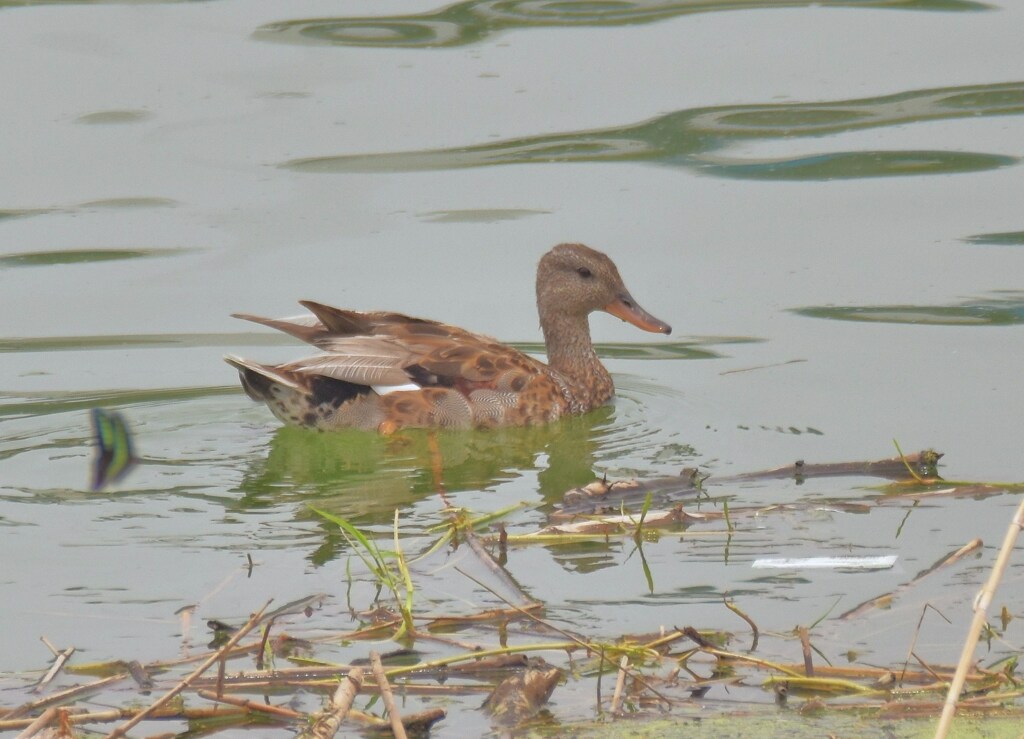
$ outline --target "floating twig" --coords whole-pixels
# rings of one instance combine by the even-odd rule
[[[32,693],[39,693],[54,679],[70,657],[75,651],[75,647],[71,646],[55,654],[55,659],[48,671],[32,689]],[[43,640],[53,652],[54,648],[44,637]]]
[[[401,717],[397,708],[390,685],[384,671],[380,656],[375,650],[371,650],[370,657],[372,671],[375,678],[385,707],[388,713],[392,731],[397,739],[406,739],[406,734]]]
[[[340,727],[363,683],[364,672],[361,667],[353,667],[340,682],[332,697],[330,707],[316,721],[313,725],[299,735],[299,739],[332,739]]]
[[[16,739],[28,739],[34,736],[40,731],[44,729],[57,717],[58,707],[49,707],[42,714],[33,720],[17,735]]]
[[[614,691],[610,710],[613,715],[618,715],[620,710],[622,693],[629,662],[627,655],[623,655],[620,660],[618,672]]]
[[[212,691],[199,689],[196,694],[201,697],[214,702],[227,704],[253,711],[288,720],[296,720],[300,721],[305,719],[305,714],[284,707],[266,704],[246,698],[242,698],[216,693]]]
[[[769,676],[764,684],[773,686],[781,681],[790,688],[798,688],[803,690],[833,693],[869,694],[881,692],[873,688],[865,686],[853,681],[833,678],[807,677],[796,675],[783,678],[776,676]]]
[[[227,709],[217,706],[197,708],[162,708],[150,714],[150,718],[163,718],[199,721],[209,719],[242,718],[251,715],[249,711],[231,708]],[[108,710],[68,714],[67,723],[72,725],[102,723],[123,720],[138,713],[131,709],[106,709]],[[0,731],[9,731],[26,728],[34,722],[36,718],[14,719],[0,719]]]
[[[127,673],[121,673],[84,685],[79,685],[59,692],[53,693],[41,699],[19,706],[4,714],[3,719],[8,720],[14,720],[38,710],[53,705],[58,705],[70,702],[73,699],[88,695],[123,679],[127,676]]]

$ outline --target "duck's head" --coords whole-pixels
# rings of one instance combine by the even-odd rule
[[[585,318],[589,313],[599,310],[607,312],[646,331],[669,334],[671,327],[645,310],[635,301],[626,288],[615,265],[605,254],[580,244],[560,244],[545,254],[539,261],[536,286],[538,308],[543,326],[546,319],[559,314]]]

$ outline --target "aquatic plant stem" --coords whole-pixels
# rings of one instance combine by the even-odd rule
[[[746,622],[752,629],[753,638],[750,650],[751,652],[756,651],[759,639],[759,628],[752,618],[739,608],[733,601],[729,600],[727,596],[723,596],[723,602],[726,607]]]
[[[1024,526],[1024,500],[1022,500],[1011,522],[987,582],[974,601],[974,616],[952,681],[949,687],[935,735],[936,739],[944,739],[948,734],[974,653],[981,630],[987,620],[987,612],[1007,566],[1018,535]]]

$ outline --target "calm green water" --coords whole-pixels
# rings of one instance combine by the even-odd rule
[[[749,520],[733,538],[673,531],[636,550],[632,540],[511,550],[507,569],[553,620],[606,640],[667,625],[746,629],[720,602],[727,593],[767,631],[783,632],[891,590],[976,536],[986,551],[901,593],[890,609],[851,623],[826,618],[814,631],[817,646],[836,663],[852,648],[867,665],[901,662],[926,601],[951,621],[928,620],[915,650],[934,663],[955,661],[974,597],[1017,503],[1013,495],[846,508],[838,503],[874,501],[871,479],[714,485],[715,477],[790,464],[878,458],[929,446],[946,451],[942,473],[955,479],[1021,480],[1022,247],[1024,8],[1009,2],[470,2],[427,8],[420,3],[222,1],[199,3],[0,3],[6,176],[0,179],[0,558],[0,672],[39,670],[50,656],[37,637],[78,648],[81,661],[167,659],[207,641],[200,624],[183,631],[175,611],[194,603],[199,617],[238,621],[259,605],[328,593],[322,610],[287,627],[294,634],[350,627],[347,597],[358,610],[372,605],[373,587],[364,581],[346,596],[346,542],[308,510],[310,503],[385,534],[397,508],[409,552],[427,548],[442,514],[424,435],[389,440],[357,433],[325,435],[285,429],[243,395],[222,353],[280,362],[306,351],[290,340],[228,318],[235,311],[291,316],[305,297],[356,309],[392,309],[452,322],[542,352],[532,292],[536,259],[558,241],[583,241],[612,255],[636,298],[677,332],[657,341],[605,315],[593,318],[593,332],[620,391],[614,407],[549,428],[440,436],[444,483],[453,503],[481,514],[524,502],[504,523],[513,534],[540,529],[563,492],[596,476],[671,475],[690,465],[711,473],[712,508],[797,503],[796,509]],[[89,493],[90,407],[120,409],[134,427],[143,464],[115,490]],[[495,598],[454,573],[462,550],[426,560],[414,570],[422,612],[470,612],[496,606]],[[895,569],[876,573],[792,572],[768,577],[750,567],[758,556],[899,555]],[[561,687],[551,712],[566,721],[592,714],[591,685]],[[473,699],[457,707],[438,737],[487,727]],[[1021,568],[1015,565],[995,603],[1021,612]],[[987,660],[1008,652],[1022,637],[1015,621]],[[798,661],[799,647],[783,640],[768,657]],[[752,689],[736,700],[771,703],[771,694]]]

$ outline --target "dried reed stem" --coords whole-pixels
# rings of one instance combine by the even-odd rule
[[[627,656],[623,655],[620,660],[618,673],[610,711],[611,710],[612,715],[618,714],[620,709],[622,693],[627,672],[628,660]]]
[[[340,682],[332,698],[330,706],[316,721],[310,728],[299,735],[299,739],[332,739],[340,727],[362,685],[364,674],[362,667],[353,667]]]
[[[34,693],[39,693],[53,680],[74,652],[76,648],[72,646],[60,652],[55,654],[55,658],[53,663],[47,672],[31,691]],[[47,646],[52,646],[47,642]]]
[[[263,713],[288,720],[301,720],[305,719],[305,714],[284,707],[266,704],[246,698],[241,698],[200,689],[196,692],[200,697],[215,702],[233,705],[252,711]]]
[[[814,677],[814,670],[809,636],[809,632],[806,626],[799,626],[797,630],[802,649],[804,664],[804,672],[807,677]]]
[[[375,650],[371,650],[370,657],[373,674],[377,682],[383,702],[387,711],[393,733],[396,739],[407,739],[407,735],[389,683],[384,671],[380,656]]]
[[[48,726],[57,717],[58,707],[49,707],[40,716],[35,719],[18,734],[16,739],[29,739]]]
[[[1024,500],[1022,500],[1011,522],[987,582],[976,598],[974,605],[974,614],[955,674],[949,688],[935,735],[936,739],[944,739],[948,734],[974,653],[981,630],[987,619],[987,612],[1007,566],[1019,532],[1024,526]]]

